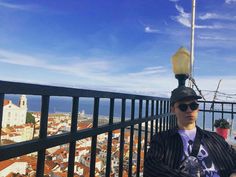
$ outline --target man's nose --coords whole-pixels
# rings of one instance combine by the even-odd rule
[[[189,107],[191,106],[188,106],[186,112],[192,112],[193,110]]]

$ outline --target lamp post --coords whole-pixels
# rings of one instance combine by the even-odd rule
[[[176,53],[172,56],[172,61],[173,71],[175,75],[175,76],[178,80],[178,87],[183,86],[185,86],[185,82],[188,77],[189,79],[190,71],[190,55],[188,51],[184,47],[180,47]]]

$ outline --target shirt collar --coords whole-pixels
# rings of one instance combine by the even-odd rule
[[[174,128],[170,130],[170,135],[173,136],[177,134],[179,134],[178,131],[178,126],[175,126]],[[200,128],[201,127],[196,126],[197,132],[198,134],[199,132],[202,136],[202,137],[208,134],[203,133],[205,132]]]

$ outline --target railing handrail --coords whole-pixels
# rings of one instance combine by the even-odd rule
[[[150,96],[139,95],[133,94],[121,93],[105,91],[90,90],[84,89],[72,88],[57,86],[52,86],[36,84],[24,83],[14,82],[4,81],[0,80],[0,93],[9,94],[18,94],[39,95],[58,96],[79,97],[93,97],[106,98],[127,99],[131,99],[152,100],[164,100],[168,102],[169,98],[158,97]]]
[[[221,104],[236,104],[236,102],[232,102],[220,101],[211,101],[205,100],[207,101],[201,100],[197,101],[200,103],[205,103],[203,102],[208,103]]]

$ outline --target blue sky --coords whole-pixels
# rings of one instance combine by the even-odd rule
[[[4,80],[81,88],[161,96],[169,96],[170,91],[177,86],[177,81],[172,72],[171,57],[181,45],[190,50],[191,0],[103,0],[33,0],[10,0],[0,0],[0,79]],[[220,91],[235,94],[236,88],[236,0],[196,0],[195,60],[194,65],[194,76],[200,90],[215,90],[219,80],[222,79]]]

